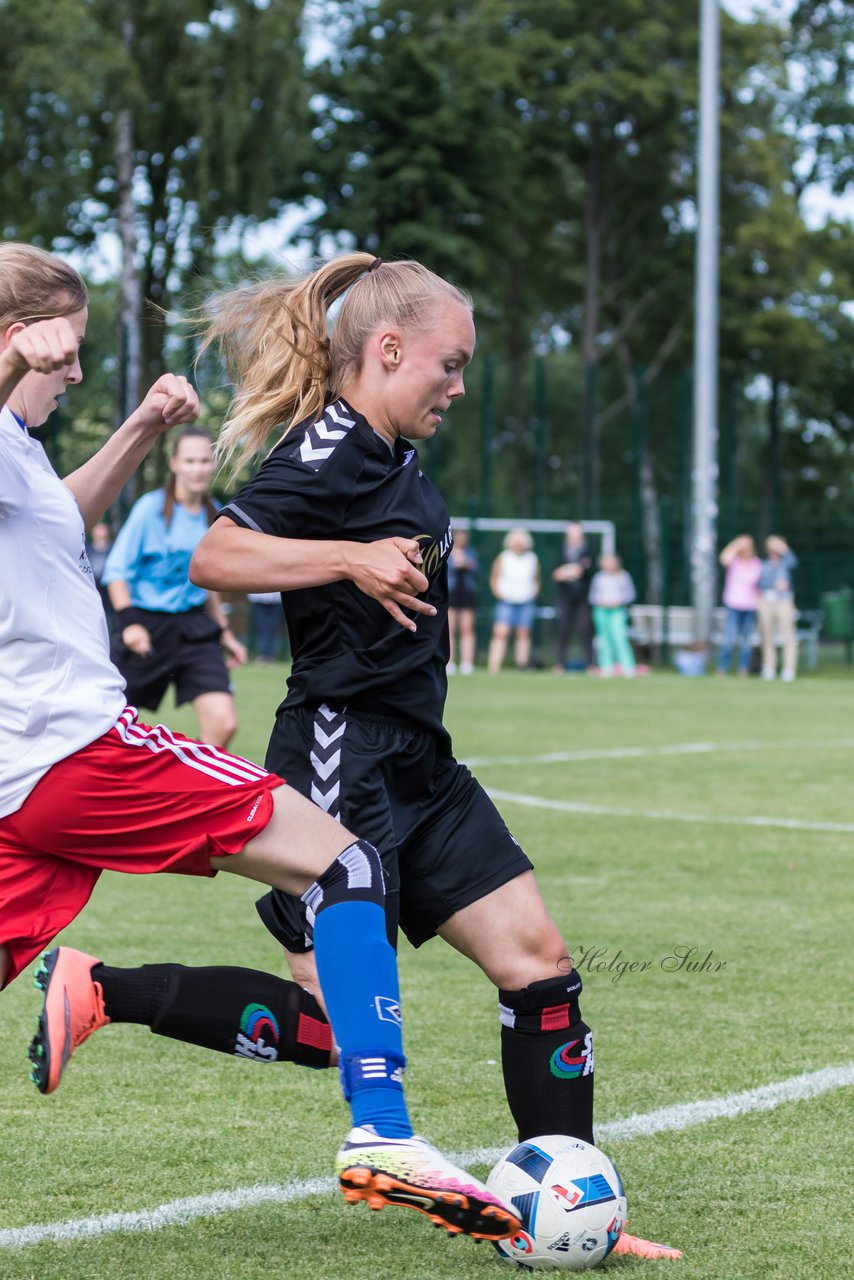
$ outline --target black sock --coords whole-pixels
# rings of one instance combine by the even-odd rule
[[[563,1134],[593,1143],[593,1039],[591,1030],[581,1019],[577,1002],[582,982],[574,969],[567,977],[538,982],[519,991],[499,993],[502,1028],[502,1062],[507,1100],[517,1128],[519,1141],[552,1133]]]
[[[230,967],[190,968],[172,963],[125,970],[102,965],[93,968],[93,978],[102,985],[106,1013],[112,1022],[130,1022],[148,1026],[154,1033],[221,1052],[265,1062],[290,1061],[317,1068],[328,1067],[332,1043],[331,1029],[316,999],[298,985],[262,971]]]

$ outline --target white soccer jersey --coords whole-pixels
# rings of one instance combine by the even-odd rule
[[[74,497],[53,471],[41,445],[24,431],[6,407],[0,408],[0,818],[17,810],[49,767],[98,738],[113,725],[125,705],[123,679],[109,658],[109,640],[105,616],[85,550],[85,528]]]

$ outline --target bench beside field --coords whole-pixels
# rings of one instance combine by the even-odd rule
[[[672,648],[682,648],[695,642],[694,610],[692,606],[671,605],[666,608],[667,626],[665,637],[665,607],[661,605],[635,604],[629,607],[630,621],[629,636],[637,646],[649,649],[660,647],[666,642]],[[796,611],[796,627],[799,646],[808,669],[814,670],[818,662],[818,649],[822,618],[821,611]],[[714,610],[711,643],[717,648],[723,642],[725,623],[725,608],[719,607]],[[752,642],[755,647],[762,644],[758,624],[753,631]]]

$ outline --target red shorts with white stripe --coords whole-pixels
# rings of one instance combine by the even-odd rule
[[[267,826],[273,812],[272,790],[283,784],[283,779],[250,762],[217,748],[192,741],[162,726],[150,727],[136,723],[136,709],[128,706],[108,733],[54,766],[42,778],[18,811],[0,820],[0,940],[13,958],[9,982],[77,915],[88,900],[103,869],[137,873],[171,872],[213,876],[210,859],[237,853]]]

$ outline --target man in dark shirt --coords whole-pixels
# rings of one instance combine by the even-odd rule
[[[556,671],[568,670],[569,648],[573,634],[578,633],[585,667],[589,670],[594,667],[593,642],[594,633],[591,609],[588,601],[592,564],[592,558],[586,543],[582,526],[574,521],[566,525],[564,540],[552,577],[554,581],[557,610],[557,656]]]

